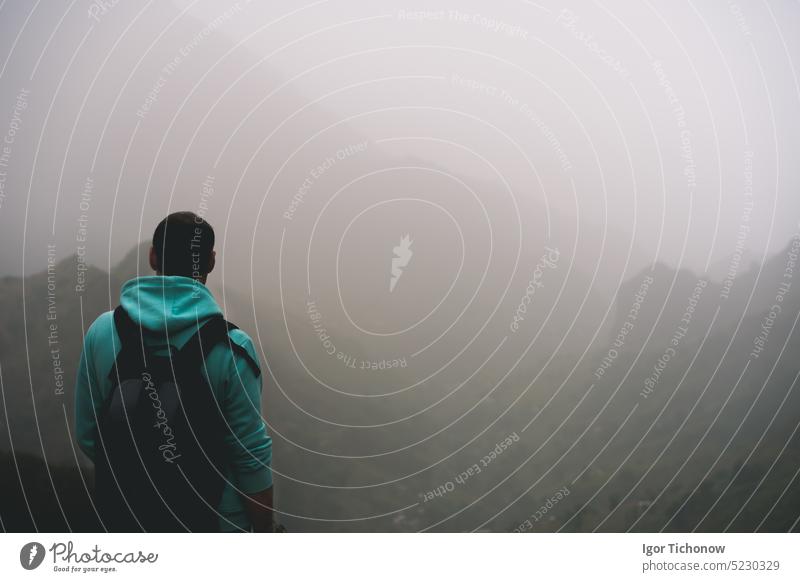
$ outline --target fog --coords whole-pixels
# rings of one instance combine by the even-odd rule
[[[747,200],[745,172],[752,172],[752,208],[745,245],[756,258],[780,248],[796,229],[798,175],[791,156],[797,149],[797,80],[793,64],[797,15],[786,2],[751,11],[731,3],[619,6],[582,3],[566,8],[526,2],[430,4],[398,7],[395,3],[319,2],[310,4],[185,2],[144,7],[121,1],[105,8],[81,6],[63,13],[11,2],[3,9],[3,80],[0,97],[7,124],[12,121],[19,92],[29,90],[13,142],[2,210],[2,273],[17,274],[41,269],[43,244],[56,242],[60,257],[74,253],[76,220],[85,213],[89,223],[88,260],[107,265],[108,240],[122,252],[151,233],[153,222],[169,208],[197,207],[202,182],[209,173],[217,179],[208,219],[221,226],[262,207],[259,218],[236,230],[255,237],[274,228],[302,174],[342,146],[367,139],[370,157],[390,166],[413,159],[467,180],[480,179],[511,191],[501,206],[524,212],[523,231],[543,229],[553,213],[604,229],[641,263],[657,259],[702,270],[732,254]],[[89,177],[94,185],[90,209],[80,212],[80,196]],[[343,172],[355,179],[367,163],[355,159]],[[301,149],[269,189],[274,173],[300,145]],[[385,198],[379,186],[369,194],[374,201]],[[345,219],[332,208],[330,222]]]
[[[94,316],[117,305],[120,282],[148,271],[144,257],[156,223],[170,211],[189,210],[204,215],[217,232],[217,265],[208,282],[229,317],[253,336],[265,367],[264,414],[275,443],[276,490],[284,521],[295,530],[516,530],[564,487],[562,511],[532,521],[532,530],[796,529],[795,463],[790,462],[799,405],[794,389],[798,282],[792,286],[800,229],[799,9],[797,3],[672,2],[435,2],[403,4],[379,1],[181,2],[74,2],[68,6],[9,1],[0,5],[0,264],[4,316],[0,357],[9,451],[21,451],[73,472],[89,470],[70,442],[71,385],[55,390],[46,350],[48,265],[57,272],[56,298],[66,377],[72,377],[82,335]],[[758,352],[765,320],[773,332]]]

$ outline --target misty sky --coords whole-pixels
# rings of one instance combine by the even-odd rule
[[[341,149],[365,142],[364,152],[344,155],[333,174],[318,177],[297,218],[309,229],[336,190],[378,168],[435,166],[464,186],[444,195],[422,174],[406,196],[457,208],[476,182],[495,229],[534,239],[555,223],[579,225],[556,242],[569,250],[570,237],[588,227],[620,261],[629,250],[633,267],[661,260],[702,271],[727,262],[739,242],[752,260],[781,250],[799,226],[798,176],[800,11],[796,2],[666,2],[363,2],[126,2],[105,4],[6,1],[0,9],[0,132],[6,140],[0,164],[0,274],[32,273],[46,266],[46,244],[55,244],[58,257],[70,256],[83,244],[89,261],[103,267],[152,234],[155,223],[169,210],[208,208],[205,214],[237,256],[263,244],[277,245],[288,222],[281,218],[310,172]],[[353,205],[327,207],[325,219],[335,238],[360,211],[391,196],[378,179]],[[415,213],[387,213],[373,229],[413,230]],[[213,194],[203,199],[203,182],[212,176]],[[419,219],[436,232],[441,223]],[[393,224],[402,215],[412,223]],[[394,188],[399,178],[386,174]]]

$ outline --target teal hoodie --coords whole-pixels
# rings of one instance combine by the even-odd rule
[[[234,352],[229,345],[222,343],[213,348],[208,355],[204,372],[216,396],[232,434],[226,438],[229,458],[225,489],[219,507],[221,531],[250,530],[250,523],[238,491],[250,494],[265,490],[272,486],[271,459],[271,441],[261,414],[261,380],[243,356]],[[148,276],[131,279],[122,288],[120,302],[133,321],[145,330],[145,343],[159,353],[166,353],[168,343],[179,350],[209,318],[222,313],[213,296],[206,286],[190,278],[177,276]],[[112,389],[109,373],[120,349],[120,340],[113,323],[113,310],[100,315],[86,333],[75,389],[75,427],[78,443],[83,452],[94,461],[97,419],[100,408]],[[244,348],[256,363],[258,359],[251,338],[242,330],[233,330],[228,334],[231,341]]]

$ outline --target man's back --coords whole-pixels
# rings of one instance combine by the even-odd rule
[[[227,334],[228,341],[221,341],[196,363],[210,387],[227,429],[222,437],[225,463],[225,485],[218,508],[220,528],[224,531],[248,530],[250,525],[240,493],[249,494],[261,492],[271,487],[271,438],[267,435],[261,413],[261,380],[257,365],[258,358],[250,338],[242,330],[234,329]],[[205,285],[185,276],[153,276],[134,279],[123,285],[120,304],[137,328],[148,352],[165,356],[184,347],[206,323],[223,315]],[[107,312],[97,319],[86,334],[76,388],[76,435],[81,449],[96,462],[98,441],[98,422],[115,385],[110,373],[119,354],[121,341],[112,312]]]

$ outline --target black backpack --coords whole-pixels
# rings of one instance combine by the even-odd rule
[[[258,365],[243,348],[228,339],[229,330],[238,328],[220,316],[209,319],[179,351],[172,348],[169,355],[155,355],[143,345],[141,328],[133,322],[120,305],[114,312],[114,323],[121,342],[121,348],[109,375],[113,387],[101,410],[98,422],[95,462],[95,499],[98,512],[105,528],[112,532],[149,531],[153,532],[196,531],[206,532],[219,531],[218,508],[225,482],[226,457],[223,440],[230,432],[214,393],[204,374],[207,356],[214,346],[224,341],[236,352],[243,355],[259,376]]]

